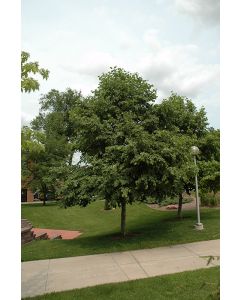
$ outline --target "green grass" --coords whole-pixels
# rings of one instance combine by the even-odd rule
[[[196,211],[190,211],[183,212],[184,219],[180,220],[176,219],[176,211],[164,212],[152,209],[143,204],[127,205],[127,229],[132,235],[124,239],[119,238],[118,234],[120,229],[120,208],[108,211],[103,210],[104,202],[98,201],[85,208],[77,207],[79,206],[64,209],[53,203],[43,206],[39,204],[22,205],[22,217],[27,219],[32,223],[34,227],[59,229],[76,230],[83,232],[80,237],[72,240],[50,240],[34,241],[22,247],[22,261],[37,260],[41,259],[67,257],[100,253],[122,251],[147,248],[151,248],[168,245],[185,243],[204,240],[219,239],[219,209],[210,208],[201,210],[201,218],[205,229],[202,231],[196,231],[192,228],[196,222]]]
[[[108,284],[63,292],[48,294],[31,298],[26,298],[24,299],[45,300],[75,300],[79,299],[90,300],[94,299],[103,300],[107,299],[110,300],[136,300],[134,299],[143,300],[187,300],[198,299],[196,300],[206,299],[217,291],[217,287],[219,282],[219,274],[220,270],[219,267],[213,267],[211,268],[185,272],[169,275],[167,275],[150,278],[121,283]]]

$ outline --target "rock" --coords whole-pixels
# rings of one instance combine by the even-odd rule
[[[30,229],[32,229],[32,225],[29,221],[25,219],[21,219],[21,244],[24,244],[30,242],[34,239],[34,234],[32,230]]]
[[[55,235],[49,239],[52,239],[50,240],[62,239],[62,236],[60,235]]]
[[[41,232],[43,233],[35,234],[35,239],[38,240],[45,240],[49,239],[49,238],[46,232]]]

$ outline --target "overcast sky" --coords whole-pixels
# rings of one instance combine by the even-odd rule
[[[79,90],[86,96],[97,86],[98,80],[97,76],[108,70],[110,66],[122,67],[129,71],[139,73],[157,88],[159,102],[173,91],[191,98],[198,108],[203,105],[206,109],[210,125],[219,129],[219,0],[84,0],[22,0],[22,50],[29,52],[33,61],[39,61],[40,66],[50,70],[50,78],[46,81],[40,79],[40,90],[34,93],[22,94],[22,117],[23,123],[29,122],[38,113],[39,105],[39,97],[53,88],[63,91],[68,87]]]

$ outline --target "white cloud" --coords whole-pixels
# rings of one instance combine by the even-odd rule
[[[109,67],[113,66],[119,63],[117,61],[110,53],[104,52],[94,51],[96,52],[90,52],[87,54],[79,58],[79,59],[75,64],[74,66],[61,66],[66,70],[67,70],[71,72],[75,72],[81,75],[97,76],[109,69]]]
[[[219,69],[218,65],[201,65],[195,64],[197,65],[188,66],[183,70],[179,69],[174,71],[171,75],[166,78],[158,85],[163,91],[167,93],[171,90],[175,91],[185,96],[192,97],[196,97],[202,94],[203,90],[207,88],[211,88],[218,80],[219,73]]]
[[[108,15],[108,10],[106,5],[102,5],[102,4],[99,6],[100,5],[93,7],[91,14],[96,18],[97,17],[107,17]]]
[[[81,83],[79,87],[85,95],[96,88],[98,81],[97,76],[104,72],[108,71],[110,67],[116,66],[123,67],[132,72],[139,72],[145,78],[155,85],[161,98],[169,95],[172,90],[180,94],[194,99],[203,93],[203,91],[208,89],[210,91],[218,89],[219,71],[219,64],[203,64],[199,58],[201,51],[195,44],[177,45],[161,44],[158,38],[158,31],[155,29],[150,29],[145,32],[143,36],[144,46],[147,50],[145,54],[144,53],[139,57],[134,58],[129,62],[122,60],[110,53],[106,52],[91,52],[81,57],[75,65],[62,66],[63,69],[69,71],[76,79],[76,86]]]
[[[30,115],[23,112],[22,111],[21,118],[21,127],[25,126],[29,126],[31,121],[32,121],[32,116],[30,116]]]
[[[144,33],[143,40],[148,48],[148,52],[137,65],[140,65],[140,72],[157,87],[161,96],[167,96],[172,90],[188,97],[195,97],[202,93],[202,90],[208,88],[216,88],[219,78],[219,64],[201,64],[199,58],[201,55],[201,50],[195,44],[175,45],[161,44],[158,38],[158,31],[154,29],[150,29]]]
[[[175,4],[179,12],[181,12],[190,16],[198,20],[203,24],[208,24],[217,25],[219,24],[220,14],[220,1],[218,0],[175,0]]]
[[[159,30],[155,28],[154,28],[147,30],[144,34],[143,39],[146,45],[147,45],[151,48],[154,49],[158,49],[160,46],[159,39],[158,41],[158,36]]]
[[[172,91],[192,99],[197,106],[197,107],[204,106],[208,113],[208,117],[212,125],[218,127],[219,121],[219,64],[215,63],[202,63],[202,49],[193,44],[175,45],[170,45],[166,43],[161,43],[158,37],[158,31],[151,29],[145,33],[143,38],[148,50],[147,54],[143,55],[136,65],[144,78],[146,79],[156,87],[158,92],[158,101],[169,96]]]
[[[129,49],[134,47],[136,42],[136,39],[128,34],[127,32],[121,31],[118,35],[119,46],[121,51],[124,50],[129,50]]]
[[[143,35],[143,40],[145,44],[151,52],[153,52],[160,51],[162,56],[163,54],[167,60],[168,59],[168,55],[171,54],[171,59],[173,54],[178,55],[180,51],[182,55],[187,54],[187,56],[197,51],[198,47],[194,44],[175,45],[173,46],[169,43],[165,41],[164,42],[164,43],[160,40],[159,35],[159,30],[154,28],[148,30],[146,30]]]

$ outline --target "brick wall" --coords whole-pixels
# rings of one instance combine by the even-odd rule
[[[27,191],[27,202],[33,202],[34,198],[34,196],[33,192],[29,189]]]
[[[34,198],[33,192],[28,188],[29,181],[31,180],[31,177],[28,178],[24,180],[21,180],[21,188],[23,189],[27,189],[27,202],[33,202]]]

